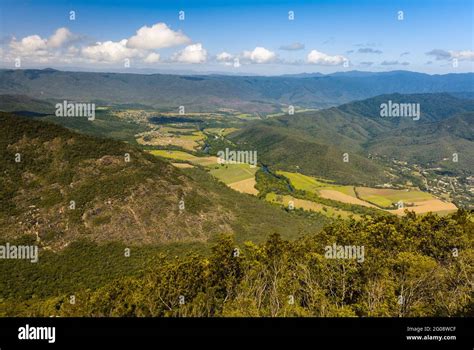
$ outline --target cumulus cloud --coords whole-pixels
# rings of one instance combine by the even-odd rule
[[[373,65],[374,62],[368,61],[362,61],[364,62],[360,62],[360,65],[366,66],[370,66]]]
[[[31,35],[18,40],[14,38],[10,41],[9,46],[12,54],[29,57],[41,57],[44,62],[46,56],[54,56],[54,49],[60,49],[73,39],[74,35],[67,28],[63,27],[57,29],[54,34],[47,39],[43,38],[38,35]]]
[[[474,61],[474,51],[470,50],[456,51],[448,51],[440,49],[434,49],[426,53],[426,55],[432,56],[437,60],[450,60],[455,58],[461,61]]]
[[[11,41],[9,45],[14,54],[23,55],[27,56],[35,54],[39,56],[43,56],[47,54],[47,40],[42,38],[38,35],[32,35],[23,38],[18,42],[15,37]]]
[[[109,41],[103,42],[98,42],[94,45],[88,46],[81,49],[82,56],[92,61],[105,62],[117,62],[123,60],[127,58],[139,57],[145,54],[139,50],[135,49],[131,49],[127,47],[127,41],[128,40],[124,39],[118,42]]]
[[[400,54],[400,57],[402,57],[406,55],[409,55],[411,53],[407,51],[403,52]]]
[[[344,61],[347,60],[344,56],[339,55],[331,56],[327,54],[320,52],[316,50],[312,50],[307,56],[307,62],[311,64],[322,65],[328,65],[326,66],[335,65],[339,65],[343,64]]]
[[[277,55],[273,52],[263,47],[257,47],[251,51],[245,51],[239,55],[234,55],[227,52],[222,52],[217,55],[216,58],[217,61],[225,64],[226,65],[232,65],[237,68],[240,67],[240,60],[247,64],[254,63],[260,64],[273,62],[276,61]]]
[[[177,62],[194,64],[206,62],[207,58],[207,51],[203,48],[201,42],[196,44],[188,45],[182,50],[174,54],[172,59]]]
[[[149,54],[144,58],[144,62],[147,63],[156,63],[160,61],[160,54],[153,52]]]
[[[233,66],[236,68],[240,67],[240,62],[238,57],[226,52],[221,52],[216,56],[216,60],[219,62],[220,62],[227,66]]]
[[[144,63],[150,64],[159,62],[162,58],[156,49],[169,47],[189,43],[191,40],[181,32],[172,30],[164,23],[158,23],[150,27],[144,26],[137,30],[135,36],[117,41],[107,40],[85,45],[79,41],[80,36],[72,33],[68,28],[63,27],[59,28],[48,38],[43,38],[38,35],[31,35],[20,39],[12,38],[9,42],[8,49],[4,54],[6,61],[11,61],[17,56],[28,58],[30,62],[44,63],[65,62],[69,63],[74,62],[78,63],[87,62],[117,63],[127,58],[133,58]],[[205,62],[207,53],[199,43],[187,47],[176,55],[176,60],[182,62],[196,63]]]
[[[283,45],[279,47],[280,50],[292,51],[303,50],[305,47],[305,45],[301,43],[297,42],[293,43],[287,45]]]
[[[149,64],[159,62],[161,58],[160,54],[155,52],[149,52],[152,50],[185,44],[190,42],[189,38],[179,31],[173,31],[164,23],[157,23],[150,27],[144,26],[137,30],[135,35],[129,38],[117,42],[111,41],[99,42],[94,45],[83,48],[81,52],[83,57],[94,61],[109,62],[117,62],[129,58],[138,58],[143,59],[143,62]],[[185,49],[175,55],[174,59],[179,62],[194,63],[200,63],[205,61],[207,53],[200,44],[188,45]]]
[[[233,60],[233,55],[229,53],[225,52],[220,52],[216,57],[217,60],[221,62],[229,62]]]
[[[188,37],[179,31],[173,31],[164,23],[157,23],[150,27],[144,26],[137,30],[136,34],[128,39],[127,44],[128,48],[144,49],[148,50],[151,49],[157,49],[181,45],[190,43],[191,41]]]
[[[76,54],[80,53],[80,49],[75,46],[70,46],[69,48],[68,46],[67,52],[66,50],[67,54],[72,55],[78,55]]]
[[[48,39],[47,44],[49,47],[53,48],[57,48],[61,47],[72,40],[74,36],[73,35],[67,28],[63,27],[62,28],[58,28],[54,34]]]
[[[359,53],[365,53],[376,54],[380,54],[383,52],[380,50],[376,50],[372,48],[368,47],[366,48],[360,48],[356,51]]]
[[[252,51],[244,51],[243,54],[243,58],[249,60],[254,63],[268,63],[274,61],[276,58],[276,54],[273,52],[263,47],[257,47]]]

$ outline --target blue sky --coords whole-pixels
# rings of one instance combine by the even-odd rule
[[[276,74],[354,70],[382,71],[403,69],[438,74],[473,71],[473,4],[471,0],[348,1],[344,0],[322,1],[79,1],[38,1],[4,0],[0,3],[1,21],[2,67],[14,67],[18,60],[21,68],[46,67],[69,69],[79,68],[88,70],[145,69],[161,71],[177,71],[226,72],[240,74]],[[179,20],[179,11],[184,11],[185,19]],[[75,20],[70,20],[70,11],[75,11]],[[294,12],[294,20],[289,19],[289,11]],[[399,21],[399,11],[403,11],[403,19]]]

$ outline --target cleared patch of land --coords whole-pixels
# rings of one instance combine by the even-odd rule
[[[238,114],[236,117],[240,119],[249,120],[255,120],[262,119],[257,115],[245,113],[241,113],[243,114]]]
[[[154,155],[164,157],[164,158],[180,160],[186,161],[190,161],[197,157],[191,154],[182,151],[168,150],[153,150],[149,152]]]
[[[299,190],[303,190],[311,193],[320,194],[322,190],[333,191],[337,191],[341,193],[345,194],[349,196],[356,197],[353,186],[341,185],[337,185],[333,184],[331,180],[321,179],[310,176],[304,175],[299,173],[295,173],[283,171],[277,171],[277,175],[282,175],[289,179],[293,187]]]
[[[342,185],[335,185],[331,186],[328,186],[320,189],[319,192],[324,191],[322,190],[331,191],[335,191],[346,195],[347,196],[355,198],[357,198],[356,194],[354,190],[354,186]]]
[[[188,163],[172,163],[172,165],[178,168],[193,168],[194,166]]]
[[[369,207],[377,208],[378,207],[374,205],[359,199],[355,197],[336,190],[323,189],[319,191],[319,193],[322,198],[330,199],[345,203],[354,204]]]
[[[437,212],[448,213],[457,209],[455,205],[441,200],[428,193],[413,189],[408,189],[404,190],[381,188],[358,187],[343,185],[337,185],[330,183],[330,180],[320,179],[301,174],[282,171],[277,171],[277,174],[284,176],[289,179],[294,188],[314,193],[323,198],[329,199],[345,203],[358,205],[375,208],[380,208],[397,215],[404,215],[404,209],[388,209],[397,205],[401,200],[404,204],[404,207],[417,213]]]
[[[255,174],[257,170],[257,167],[252,167],[248,164],[217,164],[210,169],[210,173],[217,178],[226,184],[229,184],[237,182],[248,179],[255,179]]]
[[[182,128],[168,126],[164,125],[166,126],[160,126],[159,130],[162,132],[171,133],[191,133],[197,131],[197,129],[184,127]]]
[[[293,187],[297,188],[295,189],[316,193],[319,188],[323,187],[328,185],[328,184],[320,181],[313,177],[305,175],[299,173],[295,173],[283,171],[277,171],[276,173],[285,177],[289,179]]]
[[[336,217],[341,216],[341,218],[348,218],[351,216],[355,218],[360,218],[360,216],[351,212],[318,203],[312,201],[295,198],[291,196],[287,195],[280,195],[273,193],[268,193],[266,196],[266,200],[272,203],[276,203],[288,208],[291,201],[293,204],[294,208],[300,208],[305,210],[317,212],[326,216],[331,217]]]
[[[427,200],[415,203],[415,205],[406,208],[402,208],[394,210],[388,210],[388,212],[398,215],[405,215],[405,209],[415,212],[417,214],[421,214],[431,212],[435,212],[445,214],[456,211],[457,207],[452,203],[442,201],[438,199],[430,199],[432,200]]]
[[[137,135],[136,142],[143,145],[154,146],[175,146],[183,148],[187,150],[193,151],[199,146],[201,141],[206,137],[201,131],[196,131],[192,133],[187,134],[174,132],[169,132],[170,127],[167,127],[168,131],[158,130],[148,131]],[[178,128],[173,130],[179,130]]]
[[[206,128],[204,131],[209,133],[221,136],[225,136],[233,132],[239,130],[236,128],[230,127],[232,128]]]
[[[362,187],[357,187],[356,191],[361,199],[374,204],[380,207],[389,207],[401,201],[408,204],[430,200],[435,199],[432,195],[428,193],[416,190],[405,190],[385,189]]]
[[[251,178],[250,178],[232,183],[228,184],[229,187],[239,192],[254,195],[258,195],[258,191],[255,187],[256,183],[255,177]]]
[[[214,156],[210,156],[206,157],[195,157],[192,161],[193,164],[204,166],[206,167],[214,165],[218,163],[218,158]]]
[[[156,156],[160,156],[169,159],[179,160],[184,161],[188,161],[194,164],[203,166],[216,165],[218,160],[217,157],[212,156],[206,157],[198,157],[193,155],[186,152],[173,150],[153,150],[149,152]]]

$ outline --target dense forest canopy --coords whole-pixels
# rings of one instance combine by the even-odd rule
[[[404,217],[382,216],[359,221],[351,220],[340,220],[328,225],[319,233],[291,241],[284,240],[275,233],[263,244],[247,243],[238,245],[231,236],[222,236],[209,253],[190,253],[184,256],[158,256],[140,277],[121,277],[94,290],[84,289],[73,293],[26,300],[20,303],[5,299],[0,305],[0,315],[49,316],[310,316],[341,316],[473,316],[474,228],[472,213],[461,210],[445,218],[434,215],[416,216],[413,212]],[[364,256],[363,262],[348,258],[329,259],[324,250],[335,244],[341,246],[363,246]]]

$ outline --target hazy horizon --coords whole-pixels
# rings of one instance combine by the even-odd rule
[[[324,73],[317,71],[312,72],[306,71],[298,73],[266,74],[248,73],[240,72],[212,71],[177,70],[161,70],[150,68],[119,68],[99,69],[76,67],[62,67],[56,68],[47,66],[43,67],[35,67],[15,68],[0,66],[0,70],[53,70],[62,72],[95,73],[133,74],[148,75],[160,74],[163,75],[214,75],[233,76],[237,77],[242,76],[269,77],[304,77],[305,75],[312,76],[331,76],[341,74],[362,73],[373,74],[396,73],[405,72],[403,73],[423,74],[431,76],[439,75],[440,76],[452,74],[474,74],[474,72],[459,72],[437,73],[429,73],[417,71],[399,69],[395,70],[380,71],[360,70],[342,70],[329,73]]]

